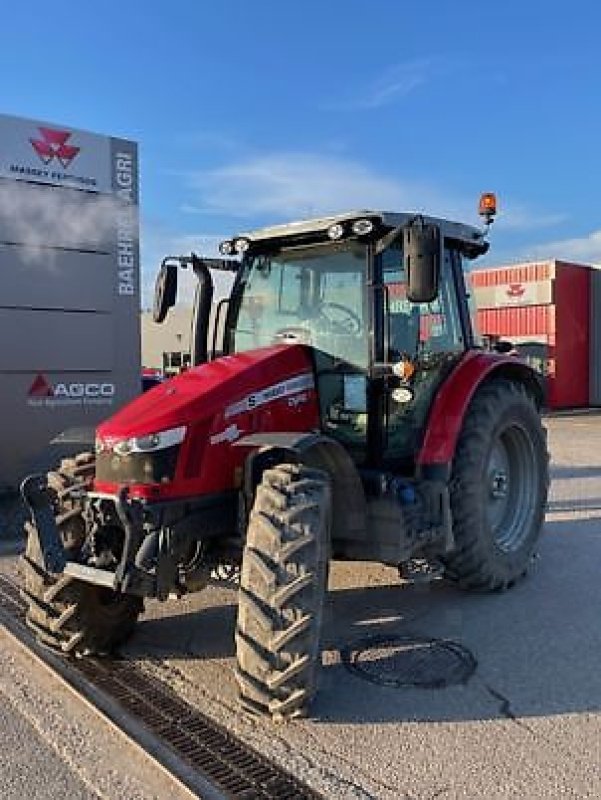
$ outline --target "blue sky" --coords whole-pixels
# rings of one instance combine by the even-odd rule
[[[482,190],[497,191],[501,212],[492,234],[490,264],[546,256],[601,262],[601,45],[601,6],[593,0],[488,3],[457,0],[387,1],[344,0],[289,2],[226,0],[62,2],[57,4],[33,0],[4,8],[0,111],[135,139],[140,143],[143,265],[147,286],[163,253],[183,250],[211,251],[217,239],[259,224],[352,207],[386,207],[391,210],[426,210],[475,222],[477,197]]]

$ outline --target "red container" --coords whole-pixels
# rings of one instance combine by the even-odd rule
[[[526,359],[545,376],[547,387],[547,402],[550,408],[584,407],[589,405],[590,333],[590,302],[591,268],[554,260],[476,271],[471,274],[471,281],[478,311],[478,321],[481,333],[495,335],[511,340]]]

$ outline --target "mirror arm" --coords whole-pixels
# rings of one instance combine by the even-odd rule
[[[423,215],[418,214],[393,229],[386,235],[376,242],[375,247],[374,254],[378,255],[392,245],[400,236],[405,228],[412,225],[420,219],[423,221]]]

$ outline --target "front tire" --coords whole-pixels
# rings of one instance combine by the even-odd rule
[[[479,389],[471,403],[459,438],[453,464],[451,483],[451,505],[456,548],[445,560],[447,577],[470,590],[502,590],[511,586],[527,572],[542,529],[549,485],[546,435],[535,403],[522,384],[497,380]]]
[[[116,593],[108,589],[79,581],[69,576],[48,573],[45,569],[37,528],[29,521],[25,526],[27,539],[25,553],[22,560],[24,579],[23,594],[28,603],[26,622],[40,642],[68,654],[79,655],[101,655],[110,653],[130,636],[137,619],[144,607],[141,598]],[[57,526],[63,543],[71,559],[76,559],[85,539],[85,522],[79,492],[90,485],[94,472],[93,454],[82,454],[74,459],[64,459],[57,470],[48,474],[48,485]]]
[[[265,471],[257,491],[249,523],[242,565],[236,638],[236,676],[242,703],[251,711],[268,715],[277,721],[304,715],[316,692],[320,653],[321,620],[327,580],[331,502],[329,479],[325,473],[302,465],[285,464]]]

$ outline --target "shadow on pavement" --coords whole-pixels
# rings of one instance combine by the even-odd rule
[[[559,465],[551,465],[550,471],[552,479],[579,479],[591,477],[596,478],[601,478],[601,466]]]
[[[421,587],[396,584],[331,590],[324,618],[322,688],[312,712],[313,721],[325,723],[382,723],[495,719],[511,716],[532,717],[601,711],[601,594],[599,590],[598,565],[601,561],[601,520],[573,520],[547,523],[539,558],[531,576],[506,593],[468,594],[440,580]],[[395,688],[375,685],[352,673],[339,660],[343,647],[364,644],[366,639],[385,635],[432,637],[456,641],[471,651],[478,664],[475,674],[466,684],[438,689]],[[204,602],[206,607],[186,613],[141,622],[130,646],[123,653],[137,658],[198,660],[201,683],[203,660],[234,657],[235,593],[227,593],[232,602],[223,603],[223,593],[216,594],[212,600],[202,594],[193,600],[196,607]]]
[[[167,659],[171,658],[203,660],[234,657],[234,632],[237,609],[235,604],[209,606],[197,611],[166,616],[156,619],[143,619],[136,627],[133,640],[120,650],[123,656],[132,655],[137,658],[154,659]]]

